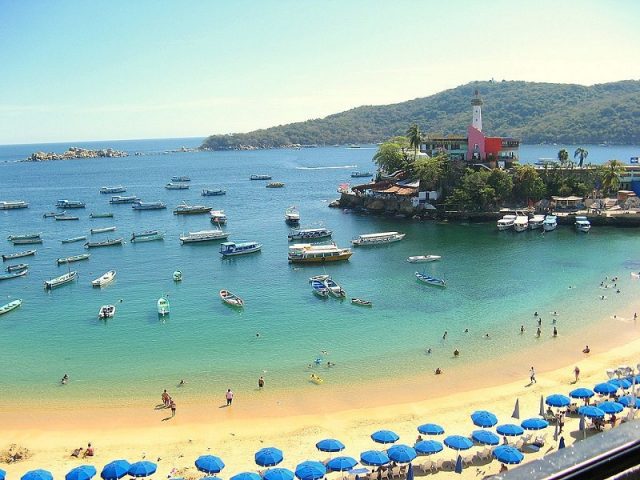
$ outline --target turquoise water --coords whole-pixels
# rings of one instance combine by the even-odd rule
[[[107,146],[149,153],[138,157],[39,163],[0,163],[2,198],[29,200],[30,209],[0,212],[0,235],[42,230],[44,240],[36,256],[6,263],[28,262],[31,267],[27,277],[0,283],[0,299],[23,298],[23,307],[0,318],[0,364],[5,365],[3,381],[8,397],[51,400],[61,395],[58,379],[67,372],[73,380],[64,391],[109,403],[113,387],[130,398],[151,395],[183,378],[203,391],[219,392],[226,388],[253,390],[257,376],[265,375],[271,389],[309,388],[307,365],[318,358],[336,363],[336,368],[317,367],[330,385],[385,376],[450,365],[454,345],[466,352],[459,362],[473,362],[551,339],[551,311],[559,310],[558,325],[561,335],[608,313],[616,297],[630,299],[637,289],[628,272],[640,270],[637,229],[594,228],[587,236],[564,226],[549,234],[497,232],[493,224],[456,225],[358,215],[327,207],[340,183],[349,182],[351,169],[370,169],[374,148],[328,148],[244,152],[154,153],[183,146],[197,146],[200,139],[111,143]],[[356,234],[395,230],[407,232],[406,240],[389,246],[355,249],[351,261],[324,266],[290,266],[286,259],[288,229],[282,216],[289,205],[299,206],[303,226],[323,225],[334,230],[333,239],[342,247]],[[88,233],[90,228],[112,225],[128,240],[131,232],[157,228],[166,231],[165,241],[91,250],[91,260],[70,265],[79,272],[79,282],[45,293],[41,282],[68,271],[66,266],[56,266],[55,258],[83,253],[82,243],[61,245],[59,240]],[[218,244],[180,246],[179,234],[212,227],[207,216],[175,217],[171,211],[182,199],[226,210],[231,241],[255,240],[265,244],[261,253],[222,261]],[[371,310],[333,299],[320,300],[311,293],[307,277],[327,271],[352,296],[374,301]],[[121,184],[146,201],[163,200],[169,208],[163,211],[136,212],[128,205],[108,205],[109,196],[97,193],[101,186]],[[418,266],[419,270],[448,279],[446,290],[419,284],[414,278],[415,266],[404,262],[407,255],[442,254],[442,261]],[[74,211],[82,218],[77,222],[59,222],[41,217],[61,198],[86,201],[87,209]],[[0,159],[11,160],[37,150],[67,149],[59,146],[0,146]],[[242,312],[226,307],[217,296],[223,287],[244,298],[246,306]],[[162,187],[174,174],[192,177],[189,191],[168,191]],[[105,289],[92,288],[90,281],[112,268],[117,271],[117,280]],[[247,180],[252,173],[267,173],[287,185],[281,189],[265,189],[265,182]],[[543,313],[543,338],[518,334],[521,323],[532,333],[536,328],[533,311]],[[157,319],[156,300],[168,293],[172,312],[166,320]],[[523,157],[553,156],[558,147],[523,147]],[[620,275],[620,294],[597,287],[605,276]],[[96,318],[100,305],[116,303],[116,317],[105,322]],[[226,188],[226,197],[200,197],[201,188]],[[639,147],[617,147],[618,159],[637,154]],[[89,219],[89,212],[115,212],[114,219]],[[606,152],[615,148],[589,147],[591,160]],[[23,250],[2,239],[2,253]],[[179,268],[185,280],[174,284],[171,273]],[[446,342],[441,339],[444,329],[449,332]],[[492,342],[482,338],[491,331]]]

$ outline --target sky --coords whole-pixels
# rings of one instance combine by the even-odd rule
[[[364,105],[381,105],[422,97],[477,80],[514,80],[590,84],[640,78],[640,1],[634,0],[468,0],[328,0],[324,1],[302,0],[175,0],[0,0],[0,144],[151,138],[203,137],[211,134],[241,132],[320,117]]]

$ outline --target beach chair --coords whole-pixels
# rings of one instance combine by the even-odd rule
[[[407,471],[408,469],[408,465],[404,464],[406,465],[400,465],[399,470],[400,476],[402,477],[406,477]]]
[[[482,461],[489,460],[492,458],[492,452],[491,448],[485,448],[479,452],[478,453],[478,459]]]
[[[465,467],[471,466],[474,463],[476,456],[475,454],[472,453],[462,456],[463,469]]]
[[[514,445],[516,449],[521,450],[524,446],[526,442],[525,441],[523,438],[519,438]],[[538,442],[533,442],[536,443]]]
[[[388,478],[400,478],[401,474],[401,467],[397,466],[396,467],[392,467],[390,470],[391,476]]]
[[[425,474],[433,472],[436,468],[436,463],[429,459],[423,463],[417,466]]]

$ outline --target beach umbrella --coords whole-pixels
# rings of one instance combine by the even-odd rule
[[[456,461],[455,467],[454,468],[454,472],[460,474],[462,473],[463,467],[462,459],[461,455],[458,454]]]
[[[593,418],[603,418],[606,412],[594,406],[587,405],[585,406],[581,406],[578,410],[578,414],[584,417]]]
[[[601,409],[605,414],[615,414],[620,412],[624,409],[624,405],[618,402],[610,401],[606,401],[597,405],[597,408]]]
[[[483,428],[487,428],[496,425],[498,421],[496,416],[492,413],[485,410],[481,410],[473,413],[471,415],[472,422],[477,426]]]
[[[337,452],[341,451],[346,447],[343,443],[338,440],[328,438],[330,439],[324,439],[316,443],[316,448],[321,451],[326,452]]]
[[[539,414],[540,416],[544,416],[545,413],[544,408],[544,403],[543,399],[544,399],[543,395],[540,396],[539,410]]]
[[[130,463],[126,460],[120,459],[111,462],[104,466],[101,472],[100,476],[105,480],[118,480],[123,477],[127,475],[130,467]]]
[[[375,442],[385,444],[389,443],[393,443],[399,439],[399,436],[395,433],[389,430],[379,430],[370,435]]]
[[[231,477],[230,480],[262,480],[261,476],[254,472],[243,472],[238,474]]]
[[[387,454],[389,458],[393,461],[397,463],[409,463],[417,457],[417,453],[414,448],[406,445],[399,444],[391,447],[387,450]]]
[[[358,462],[354,458],[346,456],[339,456],[341,457],[336,457],[330,460],[327,464],[327,469],[331,471],[344,471],[349,470],[356,466]]]
[[[618,403],[619,403],[626,407],[632,408],[636,408],[636,409],[640,408],[640,398],[630,395],[626,396],[623,396],[618,399]]]
[[[411,463],[409,463],[409,464],[406,476],[406,480],[414,480],[414,473],[413,468]]]
[[[303,480],[317,480],[322,478],[326,475],[327,471],[326,467],[321,463],[317,461],[306,461],[296,466],[295,475],[298,479]]]
[[[513,412],[511,417],[517,419],[521,418],[520,417],[520,412],[519,399],[516,399],[516,400]]]
[[[569,398],[564,395],[558,394],[552,394],[546,398],[545,402],[548,406],[555,407],[563,407],[568,406],[571,402]]]
[[[504,424],[500,425],[496,428],[496,432],[501,435],[508,436],[518,436],[524,434],[524,429],[518,425],[512,424]]]
[[[563,435],[561,438],[560,436],[559,446],[558,444],[558,449],[562,449],[566,447],[565,442]]]
[[[625,390],[628,389],[632,386],[632,382],[625,378],[619,378],[621,379],[615,378],[617,379],[608,380],[610,381],[606,382],[614,385]]]
[[[362,464],[373,466],[378,466],[385,465],[391,461],[385,452],[373,450],[370,450],[365,452],[361,453],[360,458]]]
[[[488,430],[477,430],[472,432],[471,438],[476,442],[485,445],[498,445],[500,442],[500,438],[494,433]]]
[[[0,480],[5,480],[6,474],[6,472],[4,470],[0,469]]]
[[[506,445],[500,445],[494,449],[492,453],[494,457],[500,462],[506,464],[517,464],[521,463],[525,456],[517,449],[513,447]]]
[[[414,448],[418,453],[430,455],[431,454],[437,453],[443,450],[443,446],[440,442],[433,440],[422,440],[415,444]]]
[[[618,387],[610,383],[604,382],[596,385],[595,386],[593,390],[597,393],[603,395],[610,395],[614,393],[618,390]]]
[[[521,427],[527,430],[540,430],[548,427],[549,423],[546,420],[535,417],[524,420],[521,424]]]
[[[53,480],[53,475],[47,470],[38,469],[29,471],[22,476],[20,480]]]
[[[439,435],[444,434],[444,429],[440,425],[432,423],[427,423],[417,427],[418,432],[422,434],[429,435]]]
[[[215,476],[205,476],[198,480],[223,480],[216,476]]]
[[[224,462],[218,457],[211,455],[202,455],[195,461],[195,465],[198,470],[208,474],[219,473],[225,466]]]
[[[472,447],[473,445],[472,441],[468,438],[460,435],[450,435],[444,439],[444,443],[446,446],[455,450],[466,450]]]
[[[283,452],[279,449],[272,447],[266,447],[268,448],[263,448],[256,453],[254,458],[257,465],[265,467],[274,466],[282,462],[283,458]]]
[[[139,461],[130,465],[128,473],[130,476],[137,477],[145,477],[151,475],[156,472],[158,466],[154,463],[149,461]]]
[[[82,465],[77,467],[76,467],[70,471],[65,475],[65,480],[89,480],[97,474],[95,467],[88,465]]]
[[[292,471],[285,468],[274,468],[266,471],[263,475],[263,480],[294,480],[294,474]]]
[[[582,387],[575,389],[570,392],[569,395],[572,398],[581,399],[585,399],[590,398],[594,396],[594,392],[590,389]]]

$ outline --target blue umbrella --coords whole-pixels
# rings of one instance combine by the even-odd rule
[[[265,467],[274,466],[282,462],[283,458],[283,452],[279,449],[272,447],[266,447],[268,448],[263,448],[256,453],[254,458],[257,465]]]
[[[408,467],[408,470],[406,476],[406,480],[414,480],[414,473],[413,468],[411,462]]]
[[[494,433],[488,430],[477,430],[472,432],[471,438],[476,442],[485,445],[498,445],[500,442],[500,438]]]
[[[570,392],[569,395],[572,398],[583,399],[590,398],[594,396],[594,392],[587,388],[582,387],[575,389]]]
[[[316,443],[316,448],[321,451],[328,452],[336,452],[341,451],[346,447],[343,443],[338,440],[334,439],[324,439]]]
[[[48,471],[40,469],[29,471],[22,476],[20,480],[53,480],[53,475]]]
[[[626,407],[633,408],[640,408],[640,398],[631,396],[623,396],[618,399],[618,403],[619,403]]]
[[[524,420],[521,424],[521,427],[527,430],[540,430],[548,427],[549,425],[548,421],[535,417]]]
[[[458,455],[454,469],[455,473],[461,474],[463,469],[463,464],[461,455]]]
[[[6,474],[6,472],[4,470],[0,469],[0,480],[5,480]]]
[[[399,444],[391,447],[387,450],[387,454],[392,461],[399,463],[409,463],[417,457],[416,450],[412,447],[405,445]]]
[[[598,403],[597,408],[601,409],[605,414],[615,414],[620,412],[624,409],[624,405],[620,403],[612,401],[606,401],[599,404]]]
[[[632,386],[632,382],[625,378],[616,379],[618,378],[610,380],[606,383],[610,383],[619,388],[621,388],[625,390],[628,389]]]
[[[427,435],[437,435],[444,434],[444,429],[440,425],[432,423],[427,423],[417,427],[419,433]]]
[[[303,480],[317,480],[322,478],[326,475],[327,471],[326,467],[321,463],[317,461],[305,461],[297,466],[295,471],[295,475],[298,479]]]
[[[120,459],[111,462],[104,466],[101,472],[101,477],[105,480],[118,480],[123,477],[127,475],[130,467],[130,463],[126,460]]]
[[[96,468],[90,465],[83,465],[74,468],[65,475],[65,480],[89,480],[96,475]]]
[[[360,457],[361,463],[366,465],[377,466],[385,465],[391,461],[385,452],[370,450],[365,452],[361,453]]]
[[[443,446],[440,442],[433,440],[422,440],[415,444],[414,448],[418,453],[430,455],[431,454],[437,453],[443,450]]]
[[[494,449],[492,453],[495,458],[500,462],[506,464],[517,464],[521,463],[524,458],[524,456],[520,451],[513,447],[506,445],[500,445]]]
[[[473,413],[471,415],[472,422],[477,426],[483,428],[487,428],[496,425],[498,421],[496,416],[490,412],[485,410],[481,410]]]
[[[605,414],[604,411],[594,406],[586,405],[588,406],[581,406],[578,410],[578,414],[585,417],[594,418],[603,418]]]
[[[224,462],[218,457],[211,455],[202,455],[195,461],[195,465],[198,470],[208,474],[215,473],[219,473],[225,466]]]
[[[262,477],[256,473],[252,472],[243,472],[238,474],[231,477],[230,480],[262,480]]]
[[[288,469],[282,468],[274,468],[266,471],[263,475],[263,480],[294,480],[294,473]]]
[[[596,385],[595,384],[594,391],[597,393],[603,395],[609,395],[615,393],[618,389],[618,387],[612,384],[607,382],[603,382]]]
[[[569,398],[563,395],[559,394],[552,394],[546,398],[545,403],[552,407],[563,407],[567,406],[571,403]]]
[[[216,476],[215,476],[205,476],[198,480],[223,480]]]
[[[145,477],[151,475],[156,472],[158,466],[154,463],[149,461],[139,461],[131,464],[129,469],[128,474],[134,477]]]
[[[501,435],[508,436],[518,436],[524,434],[524,429],[518,425],[512,424],[504,424],[500,425],[496,428],[496,432]]]
[[[473,446],[473,442],[468,438],[463,436],[457,435],[450,435],[444,439],[444,444],[448,447],[457,450],[467,450]]]
[[[389,443],[393,443],[399,439],[399,436],[395,433],[389,430],[379,430],[370,435],[375,442],[385,444]]]
[[[346,456],[339,456],[341,457],[336,457],[330,460],[327,464],[327,469],[331,471],[344,471],[349,470],[356,466],[358,462],[354,458]]]

